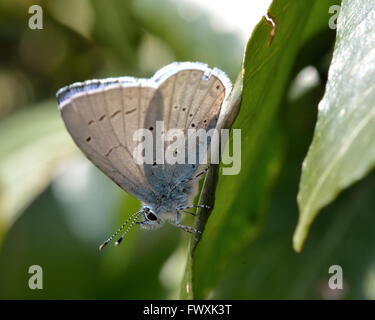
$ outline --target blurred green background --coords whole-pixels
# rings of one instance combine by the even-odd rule
[[[159,68],[173,61],[200,61],[222,69],[234,80],[240,71],[244,48],[253,28],[265,12],[270,1],[231,1],[236,10],[229,12],[224,1],[210,2],[213,6],[199,5],[199,1],[154,0],[60,0],[41,1],[1,0],[0,8],[0,299],[159,299],[178,298],[179,287],[185,267],[188,235],[170,226],[147,232],[133,228],[121,246],[98,252],[98,247],[129,215],[138,209],[139,202],[121,190],[84,158],[67,133],[58,112],[55,97],[57,89],[73,82],[96,78],[128,75],[138,77],[149,77]],[[318,103],[323,94],[334,41],[334,32],[327,28],[319,32],[312,42],[300,49],[283,103],[283,109],[280,120],[283,131],[283,163],[273,190],[263,229],[258,238],[237,255],[217,280],[214,298],[239,299],[268,298],[285,299],[375,298],[375,240],[373,232],[375,201],[373,195],[374,173],[342,194],[334,204],[325,209],[312,228],[310,237],[302,254],[297,254],[292,250],[291,241],[298,214],[296,200],[301,164],[312,138]],[[340,264],[344,270],[345,290],[333,293],[327,289],[328,267],[334,264]],[[30,265],[39,265],[43,267],[44,290],[30,290],[28,285]],[[28,29],[29,5],[38,4],[43,8],[43,30]]]

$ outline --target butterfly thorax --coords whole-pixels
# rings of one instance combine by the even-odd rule
[[[154,203],[143,203],[143,220],[139,223],[143,228],[149,229],[157,227],[162,225],[166,221],[173,222],[179,209],[184,207],[188,204],[192,202],[197,190],[197,184],[191,181],[187,181],[187,182],[172,186],[168,191],[162,194],[156,195]]]

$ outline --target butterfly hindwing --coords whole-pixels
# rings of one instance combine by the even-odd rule
[[[210,129],[216,128],[222,104],[227,93],[224,85],[230,81],[227,78],[223,79],[218,75],[213,74],[212,70],[198,63],[196,68],[190,67],[176,73],[161,84],[159,89],[162,95],[164,102],[164,119],[166,119],[166,130],[177,129],[182,130],[186,139],[184,143],[185,149],[185,160],[184,164],[166,164],[164,168],[166,180],[173,184],[184,179],[190,178],[207,164],[199,165],[205,157],[209,147],[208,141],[206,152],[199,153],[199,149],[198,144],[192,144],[190,150],[188,145],[189,134],[188,129],[191,129],[193,135],[194,130],[204,129],[206,132]],[[195,163],[189,163],[188,155],[193,152],[195,156]],[[169,147],[169,143],[165,143],[165,149]],[[192,148],[195,147],[195,153]]]

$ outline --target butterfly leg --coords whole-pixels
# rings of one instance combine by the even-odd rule
[[[190,211],[182,210],[182,212],[187,213],[193,216],[196,216],[196,213]]]
[[[210,166],[208,166],[200,172],[194,176],[190,178],[181,180],[178,184],[176,184],[174,188],[172,190],[177,186],[182,183],[183,183],[194,180],[198,178],[204,174],[209,170]]]
[[[210,165],[208,165],[208,166],[196,175],[193,179],[198,178],[201,176],[201,175],[206,174],[210,167]]]
[[[210,165],[207,166],[207,167],[196,175],[190,178],[181,180],[181,181],[173,186],[171,190],[172,191],[181,184],[185,183],[189,181],[192,181],[198,178],[202,175],[206,173],[207,173],[208,169],[209,171]]]
[[[211,207],[207,205],[197,205],[193,206],[189,206],[177,208],[178,211],[181,212],[187,213],[191,215],[196,216],[197,214],[193,212],[189,211],[185,211],[188,209],[197,208],[203,208],[210,209]]]
[[[205,204],[201,205],[194,205],[182,207],[177,208],[178,211],[183,211],[189,209],[196,208],[200,208],[211,209],[211,207],[207,205],[203,205]]]
[[[205,174],[206,174],[210,167],[211,166],[208,166],[200,172],[194,176],[188,179],[183,180],[180,182],[185,182],[194,180],[200,177]]]
[[[179,221],[179,216],[180,212],[178,211],[176,211],[176,217],[174,225],[179,228],[187,232],[191,233],[196,232],[196,233],[200,233],[202,232],[192,227],[180,224]]]

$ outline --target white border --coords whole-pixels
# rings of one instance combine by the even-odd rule
[[[91,94],[101,91],[111,89],[115,87],[122,87],[120,88],[141,86],[152,87],[157,89],[166,79],[183,70],[199,70],[204,72],[203,76],[208,78],[212,75],[216,76],[223,84],[225,88],[225,93],[224,102],[227,98],[232,90],[232,85],[230,80],[226,74],[218,68],[210,69],[206,64],[199,62],[174,62],[157,71],[150,79],[142,78],[126,77],[113,77],[102,79],[94,79],[81,82],[77,82],[59,89],[56,94],[59,110],[60,110],[66,105],[72,102],[72,100],[80,96]],[[83,87],[80,91],[74,92],[77,88]],[[94,88],[90,88],[90,85],[98,86]]]

